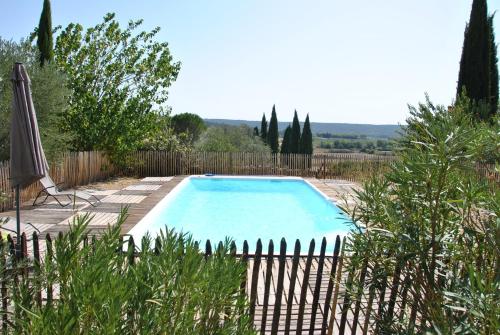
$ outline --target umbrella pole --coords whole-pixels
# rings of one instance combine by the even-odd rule
[[[21,237],[20,216],[20,188],[19,184],[17,185],[16,186],[16,196],[15,194],[16,200],[16,227],[17,231],[16,250],[16,256],[20,256],[21,250]]]

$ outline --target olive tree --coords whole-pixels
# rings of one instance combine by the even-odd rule
[[[72,135],[62,128],[62,119],[67,110],[70,93],[66,86],[67,77],[52,64],[47,64],[42,68],[39,63],[39,51],[26,40],[15,42],[0,38],[0,125],[0,161],[9,159],[10,118],[12,110],[12,101],[13,95],[11,77],[14,62],[22,62],[26,67],[31,83],[32,96],[41,135],[41,140],[47,157],[51,162],[61,153],[69,148],[69,144]]]

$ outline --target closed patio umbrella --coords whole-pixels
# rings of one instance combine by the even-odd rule
[[[13,86],[13,107],[11,119],[10,142],[10,165],[11,185],[16,191],[17,240],[18,251],[20,248],[20,205],[19,197],[20,189],[25,187],[40,179],[46,175],[48,171],[48,165],[42,148],[36,115],[31,95],[30,80],[23,64],[15,63],[11,78]]]

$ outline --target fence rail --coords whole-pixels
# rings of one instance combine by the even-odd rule
[[[256,244],[254,253],[249,255],[249,245],[245,240],[241,253],[237,254],[234,242],[231,247],[231,254],[247,265],[246,277],[241,286],[248,298],[249,304],[248,313],[255,329],[261,334],[369,334],[384,331],[375,329],[377,320],[385,319],[389,321],[394,318],[418,328],[421,322],[412,283],[408,264],[396,265],[392,274],[388,274],[376,285],[363,285],[373,279],[373,273],[377,271],[371,267],[368,260],[359,265],[350,264],[343,247],[344,242],[337,236],[332,251],[326,252],[328,243],[324,237],[318,247],[313,239],[307,247],[307,256],[302,252],[300,240],[295,241],[293,255],[287,254],[287,241],[282,239],[276,249],[271,239],[266,250],[259,239]],[[0,324],[5,334],[11,328],[11,297],[17,285],[37,272],[39,262],[50,261],[56,257],[53,243],[59,236],[53,238],[48,234],[43,241],[35,232],[29,242],[24,232],[21,241],[21,251],[20,260],[15,253],[16,247],[15,242],[9,235],[5,241],[0,235],[1,274],[0,307],[2,317]],[[56,287],[57,281],[50,284],[33,287],[31,298],[40,306],[58,299]],[[131,239],[124,242],[124,256],[130,266],[134,266],[140,257],[140,252],[130,252],[136,249],[135,242]],[[207,241],[204,252],[205,257],[209,257],[221,246]],[[352,286],[354,281],[362,284],[360,288]],[[88,243],[92,243],[93,238],[88,237]]]
[[[73,152],[64,154],[59,163],[51,165],[50,174],[56,183],[64,183],[63,187],[69,188],[103,180],[112,176],[132,176],[136,177],[202,174],[208,173],[230,175],[261,175],[310,177],[322,179],[341,179],[360,182],[373,175],[381,174],[388,170],[389,165],[395,160],[395,156],[349,153],[351,154],[315,154],[311,155],[291,154],[208,152],[192,152],[188,153],[159,151],[138,151],[126,154],[117,165],[113,165],[105,153],[96,151],[90,152]],[[6,200],[0,200],[0,211],[5,211],[14,207],[14,195],[10,185],[10,173],[9,162],[0,162],[0,192],[6,194]],[[494,170],[493,165],[478,165],[477,170],[479,174],[500,184],[500,174]],[[34,197],[41,188],[37,182],[21,191],[21,201],[26,201]]]

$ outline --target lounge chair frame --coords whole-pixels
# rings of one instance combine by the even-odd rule
[[[61,207],[65,207],[72,203],[76,198],[86,201],[89,204],[94,207],[96,207],[95,203],[100,201],[95,195],[83,192],[84,191],[75,191],[71,193],[67,191],[60,191],[58,186],[64,183],[59,183],[55,184],[49,176],[47,180],[52,181],[53,185],[43,187],[38,193],[33,203],[33,206],[41,205],[45,203],[49,197],[52,197]],[[63,204],[58,198],[58,196],[65,196],[69,199],[69,203]],[[88,195],[88,198],[83,197],[78,195],[78,193]],[[37,203],[38,198],[45,196],[45,197],[42,201]],[[93,197],[96,201],[93,203],[88,199]],[[55,191],[51,192],[51,190],[52,189]]]

